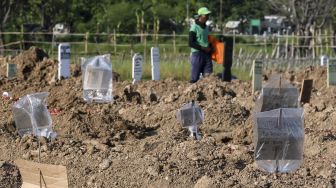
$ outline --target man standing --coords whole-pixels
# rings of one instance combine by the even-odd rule
[[[211,57],[211,53],[212,51],[208,41],[209,29],[206,25],[206,22],[209,18],[210,11],[205,7],[201,7],[198,11],[197,19],[195,20],[195,24],[192,25],[189,31],[189,47],[191,47],[191,78],[190,83],[194,83],[198,81],[200,77],[201,72],[203,76],[207,76],[213,72],[213,67]]]

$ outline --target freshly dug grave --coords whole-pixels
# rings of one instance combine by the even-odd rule
[[[336,96],[334,87],[326,88],[322,80],[326,75],[324,68],[308,68],[309,72],[283,73],[286,78],[299,88],[302,80],[308,76],[316,82],[313,89],[311,103],[302,105],[305,111],[305,129],[304,162],[300,169],[293,173],[277,174],[268,174],[255,167],[254,158],[252,111],[257,94],[251,93],[251,83],[235,80],[230,83],[223,82],[214,77],[206,78],[195,84],[169,79],[158,81],[144,81],[132,86],[131,81],[113,82],[114,103],[109,104],[86,104],[82,98],[82,81],[78,66],[72,66],[72,72],[77,71],[76,77],[64,80],[55,80],[57,61],[35,54],[43,54],[34,50],[27,51],[12,59],[13,63],[17,63],[22,74],[17,79],[8,80],[2,75],[0,83],[0,92],[8,91],[12,93],[13,99],[0,99],[0,144],[2,148],[0,154],[0,161],[7,161],[10,165],[15,160],[21,158],[38,162],[38,138],[31,136],[20,137],[17,133],[11,109],[14,100],[27,94],[38,92],[49,92],[48,107],[52,112],[53,128],[59,136],[52,141],[40,137],[41,149],[41,163],[63,165],[67,167],[69,182],[69,187],[326,187],[330,188],[335,187],[336,167],[336,109],[335,102]],[[200,130],[203,137],[200,141],[190,138],[187,130],[183,129],[176,119],[176,111],[191,100],[195,100],[205,112],[205,118]],[[1,181],[6,179],[6,186],[20,180],[10,172],[11,180],[2,177]],[[24,55],[35,58],[25,61]],[[30,65],[30,72],[21,70]]]

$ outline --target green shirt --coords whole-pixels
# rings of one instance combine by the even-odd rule
[[[208,40],[209,30],[207,26],[204,29],[199,25],[195,23],[195,24],[192,25],[189,31],[195,32],[196,34],[197,42],[200,46],[204,47],[208,47],[209,43]],[[194,52],[199,51],[199,50],[192,48],[191,47],[191,51]]]

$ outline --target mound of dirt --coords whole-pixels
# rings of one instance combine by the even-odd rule
[[[70,187],[335,187],[336,167],[335,155],[336,139],[335,123],[336,119],[336,98],[335,87],[326,88],[324,79],[325,71],[319,68],[308,69],[300,72],[281,73],[285,78],[291,81],[299,90],[302,79],[309,78],[316,80],[312,94],[311,103],[304,104],[305,134],[304,157],[303,165],[295,173],[279,174],[269,174],[258,169],[254,163],[253,126],[252,112],[258,93],[252,93],[251,82],[234,80],[230,83],[223,82],[213,76],[200,80],[196,84],[170,79],[159,81],[142,81],[134,85],[130,81],[114,82],[113,87],[114,102],[109,104],[86,104],[83,99],[82,79],[79,66],[73,64],[72,69],[73,77],[49,83],[48,79],[54,75],[51,71],[55,62],[46,57],[30,63],[33,68],[27,72],[27,82],[20,78],[12,80],[3,79],[0,83],[0,92],[6,91],[12,93],[13,99],[0,98],[0,145],[2,149],[0,153],[0,161],[12,161],[21,158],[38,162],[39,142],[41,151],[41,163],[63,165],[67,167]],[[15,100],[27,94],[47,90],[50,94],[47,100],[48,108],[52,115],[53,129],[59,134],[52,140],[30,136],[20,137],[17,133],[11,110],[11,106]],[[176,119],[176,111],[193,99],[205,112],[205,118],[199,129],[203,138],[198,141],[190,137],[188,131],[181,126]]]
[[[26,80],[29,78],[33,79],[31,74],[34,70],[36,66],[42,62],[46,57],[47,60],[48,56],[42,49],[35,47],[31,47],[30,49],[19,54],[10,61],[9,63],[13,63],[17,64],[17,74],[19,78],[24,78],[22,79]]]
[[[8,162],[4,161],[0,161],[0,187],[21,187],[22,183],[22,180],[18,167]]]

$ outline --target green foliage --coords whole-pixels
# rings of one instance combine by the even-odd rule
[[[132,4],[124,2],[120,2],[122,3],[112,4],[107,4],[106,6],[100,7],[97,11],[97,13],[94,18],[96,19],[97,23],[99,23],[99,31],[111,32],[114,28],[119,33],[134,33],[136,28],[132,27],[136,24],[134,17],[136,16],[133,13],[134,7]]]
[[[206,6],[212,11],[211,18],[215,23],[219,23],[219,17],[222,16],[223,21],[234,20],[238,20],[241,18],[261,18],[266,14],[271,14],[274,10],[269,6],[268,1],[260,0],[222,0],[218,1],[206,0],[188,0],[184,1],[176,0],[103,0],[99,1],[83,0],[28,0],[22,1],[2,0],[0,4],[2,8],[0,12],[0,18],[4,19],[9,7],[11,11],[8,20],[2,20],[1,29],[5,31],[16,31],[20,29],[22,24],[30,23],[39,24],[50,32],[56,23],[65,23],[71,26],[71,32],[100,32],[111,33],[114,28],[117,32],[124,33],[135,33],[148,32],[171,33],[172,31],[181,32],[185,31],[188,26],[185,22],[187,17],[192,18],[197,12],[199,7]],[[332,20],[335,20],[335,9],[334,7]]]
[[[134,0],[115,0],[111,1],[107,0],[96,1],[86,0],[29,0],[25,1],[18,1],[15,5],[15,11],[12,11],[12,18],[6,29],[18,30],[22,24],[30,23],[39,24],[50,31],[56,23],[65,23],[71,26],[71,32],[104,32],[108,33],[114,30],[121,33],[151,32],[170,33],[173,31],[182,31],[186,29],[182,27],[189,27],[183,23],[187,16],[193,17],[201,6],[208,6],[212,12],[212,20],[218,21],[220,6],[219,1],[201,0],[203,1],[191,0],[183,1],[173,0],[169,1],[161,0],[142,0],[138,1]],[[223,18],[238,18],[242,15],[250,14],[261,15],[257,8],[266,6],[260,6],[261,0],[251,2],[242,0],[236,1],[222,0]],[[8,0],[1,3],[10,2]]]
[[[270,11],[269,7],[267,5],[264,0],[256,0],[252,1],[248,0],[240,0],[233,3],[232,2],[232,6],[230,10],[230,14],[228,15],[228,19],[234,20],[238,20],[243,17],[251,19],[258,18],[263,18],[263,16],[268,14]]]

